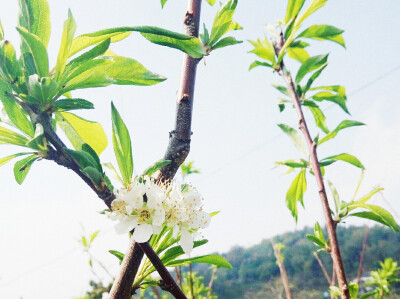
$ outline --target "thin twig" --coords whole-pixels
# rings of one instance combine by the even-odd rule
[[[331,278],[330,278],[328,273],[322,261],[319,257],[317,252],[314,251],[313,254],[317,261],[329,285],[331,285]]]
[[[188,154],[190,149],[192,113],[193,107],[193,99],[197,67],[199,60],[191,57],[185,54],[184,57],[180,87],[178,95],[175,129],[170,134],[170,141],[164,159],[171,161],[171,164],[161,170],[157,177],[158,181],[168,182],[172,180],[181,165],[184,161]],[[139,267],[139,265],[143,257],[143,252],[139,246],[132,238],[127,254],[124,257],[119,274],[114,283],[108,299],[130,299],[131,288]],[[184,21],[184,29],[187,34],[193,36],[198,36],[199,25],[201,6],[201,0],[189,0],[189,4]]]
[[[299,119],[299,129],[303,134],[309,150],[311,168],[314,174],[317,184],[318,190],[323,210],[324,217],[326,222],[328,235],[330,243],[330,251],[339,284],[339,287],[341,292],[342,298],[346,299],[350,298],[349,290],[339,246],[336,233],[336,224],[331,215],[331,210],[328,201],[325,187],[316,150],[317,144],[312,139],[304,116],[299,98],[290,73],[286,69],[283,60],[277,71],[284,80],[287,86],[289,93],[289,95],[292,100]],[[275,50],[279,53],[284,42],[283,36],[281,33],[279,43],[275,45]]]
[[[360,258],[359,265],[356,282],[359,284],[361,278],[363,267],[364,258],[367,246],[367,243],[369,231],[369,228],[366,224],[364,227],[364,236],[363,240],[361,253]]]
[[[276,258],[277,264],[280,270],[281,277],[284,288],[285,293],[287,299],[291,299],[292,297],[289,280],[284,263],[283,262],[283,258],[282,254],[280,250],[275,244],[273,239],[270,239],[271,244]]]

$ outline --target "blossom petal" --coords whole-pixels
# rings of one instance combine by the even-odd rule
[[[130,232],[133,229],[137,226],[137,224],[136,220],[132,220],[122,220],[114,226],[114,228],[117,234],[122,234]]]
[[[164,210],[161,205],[155,212],[152,219],[152,224],[157,226],[161,226],[164,223],[165,219],[165,210]]]
[[[132,237],[136,242],[140,243],[147,242],[150,238],[153,233],[153,229],[152,225],[148,224],[139,224],[135,229],[132,235]]]
[[[181,230],[181,236],[180,241],[179,243],[183,250],[187,255],[189,255],[193,248],[194,242],[193,236],[186,230]]]

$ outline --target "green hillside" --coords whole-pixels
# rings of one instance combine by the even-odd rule
[[[270,240],[264,240],[259,244],[249,248],[235,247],[223,255],[233,266],[232,270],[222,269],[218,270],[218,277],[214,284],[213,289],[220,299],[227,298],[280,298],[282,291],[279,273]],[[284,261],[294,295],[294,298],[323,298],[323,291],[327,289],[327,282],[312,252],[318,248],[304,236],[312,233],[312,229],[308,228],[302,230],[288,233],[274,237],[274,241],[282,243],[287,246],[282,252],[284,256]],[[400,261],[400,235],[380,226],[370,228],[364,263],[364,274],[368,275],[368,271],[379,268],[379,262],[390,256],[396,261]],[[364,234],[364,227],[350,227],[346,228],[338,227],[338,237],[349,282],[356,277],[358,268]],[[206,285],[210,277],[210,271],[206,265],[196,265],[195,270],[205,277]],[[331,261],[328,253],[322,252],[319,255],[327,269],[328,273],[332,273]]]

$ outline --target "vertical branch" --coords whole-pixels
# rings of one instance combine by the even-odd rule
[[[185,54],[183,60],[182,75],[178,94],[175,127],[170,133],[169,145],[163,159],[172,161],[157,174],[157,181],[168,182],[172,180],[181,165],[187,156],[190,150],[192,116],[194,91],[197,65],[199,61]],[[110,293],[109,299],[129,299],[132,291],[131,289],[141,261],[144,255],[142,250],[136,242],[132,239],[127,253],[124,257],[121,268]],[[184,29],[186,34],[198,37],[201,6],[201,0],[189,0],[188,10],[185,15],[184,22]]]
[[[275,257],[276,257],[278,268],[279,266],[282,281],[286,295],[286,297],[287,299],[291,299],[292,297],[290,289],[290,285],[286,270],[283,261],[283,257],[280,250],[275,244],[273,239],[270,240],[270,241],[272,245]]]
[[[326,223],[328,235],[330,243],[330,251],[339,285],[340,290],[343,298],[348,299],[350,298],[348,286],[343,263],[336,234],[336,224],[331,215],[331,210],[328,201],[325,187],[319,163],[316,149],[318,145],[312,140],[302,109],[301,104],[299,99],[291,76],[289,72],[285,70],[284,62],[282,61],[277,71],[284,80],[287,86],[289,93],[289,95],[292,100],[299,119],[299,128],[304,137],[309,150],[311,168],[315,177]],[[278,44],[275,45],[276,52],[279,53],[284,42],[281,34],[281,39]]]
[[[365,224],[364,231],[364,236],[363,240],[362,249],[360,257],[359,265],[356,282],[359,284],[361,278],[363,266],[364,259],[366,250],[368,237],[369,231],[369,227],[366,225]]]

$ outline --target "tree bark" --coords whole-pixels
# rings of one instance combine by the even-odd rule
[[[169,144],[163,160],[171,160],[169,165],[160,170],[156,177],[157,181],[168,182],[172,180],[179,168],[186,158],[190,150],[192,113],[193,107],[193,100],[197,66],[199,60],[184,54],[181,81],[178,93],[175,128],[170,133]],[[140,262],[143,257],[143,252],[137,243],[132,239],[127,253],[122,263],[120,272],[114,283],[110,294],[109,299],[129,299],[132,287]],[[201,0],[189,0],[189,5],[184,20],[184,29],[186,34],[198,37],[201,6]]]

